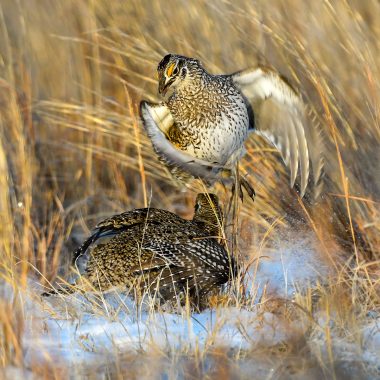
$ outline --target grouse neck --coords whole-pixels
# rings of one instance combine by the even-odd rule
[[[188,77],[183,81],[181,85],[179,85],[173,95],[176,95],[186,97],[193,97],[198,96],[200,92],[204,91],[207,86],[207,84],[210,80],[210,75],[203,68],[199,68],[188,75]]]
[[[223,216],[218,206],[217,208],[204,211],[205,212],[196,212],[193,218],[193,222],[194,222],[200,227],[205,230],[208,236],[213,237],[221,237],[221,227],[223,220]]]

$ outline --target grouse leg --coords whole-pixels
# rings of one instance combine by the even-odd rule
[[[232,253],[236,256],[237,249],[238,245],[238,221],[239,201],[239,197],[243,202],[243,195],[242,190],[240,184],[239,165],[237,162],[235,170],[234,181],[232,192],[232,197],[231,201],[232,205],[232,221],[233,225],[232,240]]]
[[[255,191],[251,184],[242,176],[240,176],[239,179],[239,184],[241,196],[240,195],[242,202],[243,200],[243,194],[242,187],[244,188],[250,198],[254,201],[254,199],[256,195]]]

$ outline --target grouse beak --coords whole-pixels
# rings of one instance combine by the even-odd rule
[[[171,78],[167,78],[166,76],[161,76],[161,78],[159,80],[159,85],[158,90],[159,94],[164,95],[166,94],[168,88],[172,82]]]

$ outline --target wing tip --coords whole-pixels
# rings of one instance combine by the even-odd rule
[[[144,121],[145,121],[144,114],[145,112],[149,112],[148,111],[149,102],[142,100],[139,105],[139,112],[140,118]]]

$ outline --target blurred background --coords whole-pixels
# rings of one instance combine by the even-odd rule
[[[271,246],[280,237],[313,233],[329,266],[339,264],[357,273],[361,272],[371,286],[371,305],[379,302],[373,279],[378,273],[380,232],[380,2],[373,0],[308,2],[297,0],[180,1],[30,0],[0,0],[0,223],[1,276],[14,287],[24,286],[31,275],[44,283],[67,271],[71,260],[71,252],[100,220],[109,215],[149,204],[174,211],[185,217],[191,217],[196,192],[203,189],[202,184],[196,184],[190,189],[177,187],[156,158],[139,120],[138,106],[141,99],[157,101],[156,65],[167,52],[199,58],[211,73],[229,73],[261,63],[273,66],[290,80],[301,92],[323,134],[326,147],[325,166],[325,184],[318,202],[301,201],[295,190],[289,189],[289,177],[276,150],[258,137],[247,141],[247,155],[242,162],[257,193],[255,202],[247,200],[240,206],[239,249],[236,253],[249,262],[264,245]],[[211,190],[218,193],[225,204],[230,194],[221,185]],[[11,315],[18,307],[2,301]]]

